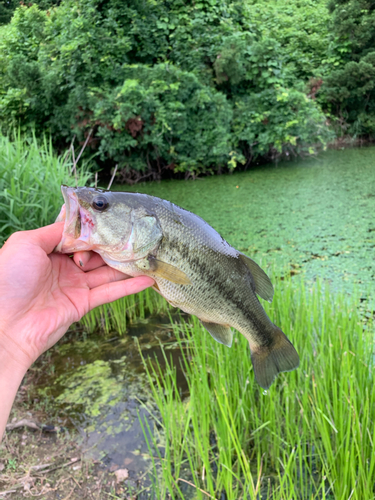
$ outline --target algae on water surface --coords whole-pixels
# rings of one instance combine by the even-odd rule
[[[272,266],[278,275],[285,265],[290,267],[292,275],[303,271],[307,279],[323,278],[331,282],[333,288],[350,290],[355,282],[359,289],[366,291],[375,274],[375,218],[375,147],[328,151],[315,159],[268,165],[232,175],[207,177],[194,181],[164,181],[160,183],[143,183],[130,187],[116,186],[116,189],[132,190],[167,199],[199,215],[215,228],[231,245],[253,258],[265,268]]]
[[[299,498],[301,484],[310,493],[315,489],[313,476],[308,476],[311,450],[317,450],[316,461],[321,476],[320,491],[315,498],[328,498],[325,490],[340,492],[339,476],[351,482],[346,450],[350,450],[355,462],[353,479],[360,491],[365,491],[365,480],[375,470],[369,454],[356,456],[356,450],[371,449],[365,427],[353,427],[347,418],[353,410],[352,422],[356,422],[356,415],[365,415],[372,436],[373,423],[371,378],[373,367],[367,356],[372,347],[366,324],[361,324],[355,299],[348,305],[331,293],[334,289],[349,291],[360,289],[362,300],[374,278],[375,220],[375,148],[327,152],[314,160],[266,166],[230,176],[204,178],[195,182],[175,181],[137,185],[130,189],[167,199],[200,215],[234,246],[277,275],[302,273],[303,278],[276,284],[276,300],[267,307],[273,320],[289,333],[300,351],[302,362],[298,372],[283,375],[267,397],[250,385],[248,352],[246,348],[226,350],[194,331],[194,342],[199,348],[185,365],[191,397],[187,404],[178,405],[174,394],[170,395],[163,385],[158,386],[159,407],[164,411],[162,425],[171,427],[165,444],[171,460],[163,463],[166,467],[164,478],[172,481],[184,451],[190,454],[200,471],[204,454],[196,451],[196,446],[209,437],[212,425],[224,443],[222,461],[230,469],[233,457],[228,451],[235,446],[264,458],[263,471],[275,469],[286,498]],[[162,326],[145,319],[145,309],[161,311],[163,306],[147,290],[142,301],[137,295],[128,316],[131,322],[137,315],[143,318],[135,327],[117,319],[130,303],[125,301],[93,313],[86,321],[86,331],[100,325],[109,333],[115,328],[129,334],[121,338],[103,340],[96,336],[58,348],[53,359],[59,380],[57,399],[77,412],[83,408],[78,425],[81,434],[87,433],[87,443],[108,465],[144,471],[143,453],[148,452],[137,417],[137,410],[144,419],[147,412],[137,399],[153,404],[145,385],[135,378],[141,372],[139,356],[133,348],[132,336],[138,336],[144,353],[164,359],[158,341],[176,346],[166,324]],[[214,366],[231,389],[221,400],[224,409],[216,409],[221,386],[217,385],[217,394],[212,393]],[[174,378],[179,356],[185,349],[164,351],[174,359],[164,378]],[[223,419],[233,411],[241,441],[228,434],[230,428]],[[194,476],[183,476],[213,495],[219,493],[207,481]],[[304,284],[317,278],[331,281],[331,287],[323,290]],[[235,480],[220,469],[218,479],[213,472],[210,481],[230,484]],[[207,479],[212,457],[208,453],[203,469]],[[277,467],[280,455],[287,466],[285,471]],[[236,498],[232,485],[225,490]],[[231,371],[228,367],[238,366],[241,373]],[[331,428],[331,422],[340,430],[339,435]],[[288,462],[294,455],[299,457],[296,463]],[[192,423],[195,431],[186,439]],[[211,350],[221,353],[210,357]],[[177,377],[183,378],[181,371],[177,369]],[[345,492],[336,498],[348,498]],[[208,400],[212,414],[209,421]],[[301,483],[301,470],[306,477]],[[201,380],[206,380],[204,391]]]
[[[163,447],[163,435],[159,434],[155,425],[159,418],[159,412],[151,394],[139,350],[139,346],[143,351],[143,356],[154,362],[157,358],[162,364],[163,360],[161,344],[173,348],[169,351],[176,364],[179,354],[174,337],[171,333],[170,318],[166,316],[160,317],[155,316],[146,321],[140,321],[128,326],[128,335],[121,337],[104,338],[98,334],[92,334],[86,339],[57,344],[51,351],[50,364],[54,368],[50,378],[39,388],[39,396],[52,395],[58,405],[62,406],[69,415],[85,442],[86,456],[102,460],[109,467],[113,469],[125,467],[138,476],[145,473],[150,464],[147,458],[148,450],[139,419],[147,420],[148,424],[158,438],[158,444]],[[186,393],[186,384],[182,373],[179,373],[180,394]],[[48,381],[49,386],[43,386]]]

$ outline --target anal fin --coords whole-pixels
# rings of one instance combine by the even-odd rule
[[[216,341],[229,347],[231,347],[233,338],[233,333],[229,327],[219,324],[206,322],[201,320],[201,323]]]

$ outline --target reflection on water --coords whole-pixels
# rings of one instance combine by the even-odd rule
[[[152,317],[129,326],[127,335],[122,337],[115,336],[107,339],[99,334],[90,336],[85,339],[63,344],[55,349],[51,361],[55,367],[55,379],[51,390],[56,402],[62,405],[69,414],[80,435],[84,438],[84,448],[88,457],[101,461],[111,470],[126,468],[136,484],[147,472],[152,465],[148,457],[149,452],[138,416],[147,421],[160,450],[163,454],[163,437],[160,424],[158,426],[159,414],[151,396],[139,349],[141,348],[144,358],[149,360],[156,367],[158,363],[162,368],[165,364],[160,345],[167,346],[168,358],[172,358],[175,367],[179,367],[180,352],[175,342],[170,325],[170,319],[167,315]],[[179,391],[183,397],[188,395],[188,389],[182,370],[178,370]]]

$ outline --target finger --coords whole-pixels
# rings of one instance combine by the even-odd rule
[[[107,283],[128,279],[129,276],[117,270],[111,268],[107,266],[103,266],[105,267],[100,267],[85,274],[86,283],[90,289],[98,287]]]
[[[21,242],[22,241],[40,246],[47,254],[51,253],[61,240],[64,226],[64,222],[59,222],[38,229],[27,231],[18,232],[13,235]]]
[[[154,284],[154,280],[146,276],[142,276],[117,282],[109,283],[103,285],[93,289],[89,293],[89,302],[90,310],[100,305],[111,302],[125,296],[132,294],[137,293]]]
[[[74,261],[77,266],[82,268],[88,263],[91,258],[91,252],[87,251],[82,251],[74,253],[73,258]]]
[[[106,265],[106,263],[105,263],[100,255],[94,252],[77,252],[78,257],[78,261],[79,261],[79,258],[80,254],[84,253],[85,255],[84,259],[82,262],[83,266],[81,266],[79,262],[78,262],[79,266],[85,272],[93,270]]]
[[[84,271],[90,271],[99,267],[106,265],[100,255],[94,252],[83,251],[75,253],[73,258],[76,265]]]

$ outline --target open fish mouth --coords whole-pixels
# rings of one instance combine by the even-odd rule
[[[89,242],[90,237],[94,223],[91,214],[80,204],[75,188],[68,187],[63,185],[61,188],[65,203],[62,208],[55,222],[60,222],[64,221],[64,227],[62,239],[55,250],[56,252],[67,253],[85,250],[90,250],[92,245]]]

